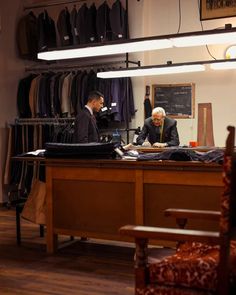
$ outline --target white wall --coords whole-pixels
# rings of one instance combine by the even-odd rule
[[[133,122],[133,126],[142,126],[144,117],[143,100],[145,89],[145,85],[178,83],[195,83],[195,119],[178,119],[178,127],[181,144],[188,144],[189,140],[197,140],[197,113],[198,103],[212,103],[214,137],[216,146],[224,146],[226,134],[226,126],[230,124],[236,125],[236,117],[235,113],[236,101],[236,70],[218,71],[207,70],[206,72],[147,77],[145,78],[133,78],[136,107],[138,110],[136,118]],[[177,33],[179,19],[178,6],[178,0],[145,0],[138,2],[135,0],[131,0],[129,12],[130,26],[131,37],[147,36],[171,34]],[[170,59],[173,63],[182,62],[187,62],[199,60],[207,60],[211,59],[205,46],[194,48],[168,49],[149,52],[134,57],[143,61],[142,65],[147,65],[164,64]],[[181,6],[182,20],[180,32],[197,31],[201,31],[201,26],[198,8],[198,0],[181,0]],[[225,18],[221,19],[202,21],[204,30],[222,27],[227,23],[231,23],[234,27],[236,24],[236,18]],[[229,44],[218,46],[209,46],[210,52],[218,59],[224,58],[224,53]]]

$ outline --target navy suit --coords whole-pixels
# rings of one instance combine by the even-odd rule
[[[177,124],[176,120],[166,117],[165,116],[164,122],[162,139],[161,141],[160,135],[160,131],[161,127],[155,126],[152,121],[152,117],[150,117],[145,120],[144,125],[140,134],[137,139],[137,144],[142,145],[146,138],[147,138],[150,143],[153,144],[156,142],[160,142],[167,143],[168,146],[178,146],[179,144],[179,137],[176,125],[178,125]]]
[[[95,117],[92,115],[86,107],[84,107],[84,109],[79,112],[76,118],[75,123],[75,128],[73,141],[76,143],[82,143],[99,142],[99,135]]]

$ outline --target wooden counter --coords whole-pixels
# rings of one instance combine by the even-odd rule
[[[111,240],[125,240],[118,233],[118,228],[126,224],[137,224],[142,225],[175,227],[175,221],[163,216],[164,209],[171,207],[196,209],[219,210],[219,200],[222,189],[221,166],[216,164],[205,164],[197,162],[172,162],[113,160],[90,160],[68,159],[46,159],[47,208],[47,253],[53,253],[57,248],[57,235],[62,234],[74,236],[79,236]],[[191,227],[202,226],[206,229],[213,229],[215,225],[211,222],[195,221]]]

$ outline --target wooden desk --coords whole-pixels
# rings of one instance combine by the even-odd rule
[[[163,210],[170,207],[213,210],[219,210],[219,202],[222,189],[221,166],[216,164],[207,164],[192,162],[171,162],[112,160],[90,160],[68,159],[46,159],[47,210],[47,253],[53,253],[57,248],[57,234],[63,234],[73,236],[82,236],[110,240],[126,240],[118,234],[118,228],[126,224],[137,224],[142,225],[175,227],[175,221],[163,216]],[[206,229],[214,229],[214,223],[196,220],[191,225],[195,227],[200,226]]]

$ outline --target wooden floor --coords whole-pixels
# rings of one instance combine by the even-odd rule
[[[2,208],[0,210],[0,294],[25,295],[37,294],[58,295],[98,295],[102,294],[117,295],[125,295],[134,294],[133,261],[134,249],[132,244],[110,243],[102,241],[89,240],[83,243],[77,239],[75,243],[62,248],[54,255],[47,255],[44,238],[39,238],[39,227],[27,221],[22,220],[22,247],[16,246],[15,221],[15,211]],[[68,237],[60,237],[61,242],[68,241]],[[160,250],[160,255],[169,251],[167,250]]]

